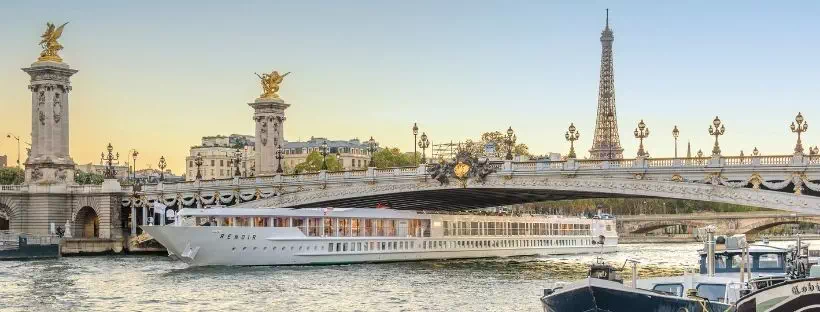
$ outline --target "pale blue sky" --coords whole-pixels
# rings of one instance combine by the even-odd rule
[[[276,70],[293,72],[282,85],[281,96],[293,105],[287,111],[286,140],[306,139],[312,135],[345,138],[373,136],[383,144],[412,151],[410,129],[414,121],[436,142],[477,137],[481,132],[514,127],[520,141],[528,144],[534,153],[567,152],[563,133],[571,121],[582,131],[578,147],[587,154],[594,126],[600,53],[599,38],[607,6],[614,32],[616,94],[621,140],[630,158],[638,148],[631,132],[642,118],[653,132],[645,144],[654,157],[673,156],[672,125],[681,128],[681,154],[690,139],[695,150],[711,151],[712,140],[705,130],[716,114],[726,122],[727,133],[721,141],[726,154],[759,147],[766,154],[790,154],[795,141],[787,126],[800,110],[810,123],[820,120],[820,110],[814,97],[818,87],[820,45],[815,37],[820,28],[820,1],[700,1],[678,2],[640,1],[242,1],[238,4],[225,1],[44,2],[0,1],[0,131],[29,135],[30,102],[26,74],[19,70],[34,61],[40,49],[37,43],[46,21],[70,21],[61,40],[64,60],[80,72],[73,79],[74,90],[71,96],[72,154],[78,163],[93,162],[110,140],[123,153],[132,146],[141,150],[140,168],[164,155],[178,172],[188,149],[204,135],[239,133],[253,134],[252,111],[246,104],[260,94],[255,72]],[[16,155],[13,141],[0,139],[0,154]],[[805,142],[816,146],[814,131],[811,127]]]

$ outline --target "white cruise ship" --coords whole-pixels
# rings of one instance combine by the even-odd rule
[[[414,211],[373,208],[197,208],[181,209],[174,224],[163,226],[143,226],[143,230],[167,248],[169,254],[191,265],[269,265],[324,264],[466,258],[500,257],[559,254],[572,254],[615,251],[618,239],[614,219],[585,218],[537,215],[511,216],[466,214],[443,214]],[[597,243],[603,237],[604,245]]]

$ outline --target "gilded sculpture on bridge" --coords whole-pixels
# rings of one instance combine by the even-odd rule
[[[41,36],[40,46],[44,49],[40,54],[38,61],[45,61],[62,62],[62,58],[58,54],[59,51],[63,49],[63,47],[57,40],[61,37],[64,27],[67,23],[63,24],[57,28],[53,23],[47,22],[47,30]]]
[[[263,92],[260,96],[260,98],[269,99],[279,99],[280,97],[277,93],[279,89],[279,85],[283,82],[284,77],[291,73],[289,71],[281,76],[278,72],[274,70],[271,74],[265,73],[261,75],[255,73],[261,81]]]
[[[497,171],[490,166],[488,158],[480,158],[472,156],[468,151],[460,151],[452,161],[444,161],[438,164],[434,164],[427,170],[432,178],[440,182],[440,185],[444,185],[449,184],[450,177],[454,177],[461,182],[463,187],[466,187],[466,183],[469,178],[482,184],[485,182],[485,178],[491,173]]]

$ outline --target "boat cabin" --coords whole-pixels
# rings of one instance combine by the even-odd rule
[[[767,245],[766,244],[760,245],[755,244],[748,247],[748,254],[746,263],[747,271],[751,271],[753,275],[776,275],[785,274],[787,269],[786,262],[786,256],[789,252],[788,249]],[[716,248],[715,255],[715,274],[726,273],[739,273],[740,272],[743,249],[725,245],[730,248]],[[700,274],[708,274],[707,263],[707,253],[704,251],[700,251]]]

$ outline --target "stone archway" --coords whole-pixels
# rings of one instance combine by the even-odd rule
[[[5,231],[10,230],[10,217],[6,211],[7,210],[1,209],[4,207],[0,207],[0,231]]]
[[[93,208],[89,206],[85,206],[77,212],[75,219],[75,223],[73,236],[79,238],[95,238],[99,237],[99,216]]]

